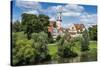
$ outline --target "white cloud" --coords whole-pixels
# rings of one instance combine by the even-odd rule
[[[50,17],[54,17],[55,16],[56,17],[57,16],[57,12],[62,12],[62,16],[75,16],[73,17],[77,16],[76,17],[80,16],[83,11],[84,11],[84,7],[79,5],[72,4],[68,4],[66,5],[60,5],[48,7],[47,9],[44,9],[44,14],[46,14]]]
[[[82,6],[77,5],[73,4],[61,5],[53,6],[49,7],[46,9],[42,9],[42,4],[41,6],[39,2],[29,1],[21,1],[17,0],[16,2],[16,6],[20,7],[23,11],[29,13],[30,11],[30,13],[34,13],[35,12],[37,15],[40,11],[41,12],[50,16],[54,15],[56,15],[56,13],[60,11],[61,12],[63,12],[63,15],[66,16],[79,16],[82,11],[84,11],[84,7]],[[52,15],[50,15],[50,14],[51,14]],[[33,11],[33,12],[32,12],[32,11]]]
[[[42,9],[42,8],[39,2],[29,1],[24,1],[16,0],[16,6],[23,10],[23,13],[34,14],[38,15],[39,13]]]
[[[63,11],[63,15],[66,16],[80,16],[83,11],[84,11],[84,7],[79,5],[72,4],[68,4],[64,6],[62,10]]]
[[[56,21],[55,17],[52,17],[48,20],[51,21]]]
[[[66,12],[61,14],[64,16],[80,16],[82,14],[80,13],[76,12],[78,13],[72,12]]]
[[[36,10],[32,10],[34,11],[27,11],[22,13],[25,13],[30,14],[34,14],[38,15],[40,13]]]
[[[97,15],[95,14],[90,14],[86,12],[85,13],[85,8],[83,6],[74,4],[69,4],[63,5],[51,6],[45,9],[43,9],[41,4],[39,2],[29,1],[16,1],[16,6],[20,7],[23,11],[24,9],[24,12],[33,14],[37,14],[37,16],[40,12],[41,13],[48,15],[50,18],[50,20],[56,20],[57,14],[57,12],[60,12],[58,11],[62,12],[62,16],[66,16],[64,17],[68,16],[72,16],[73,18],[73,16],[79,18],[80,22],[87,24],[92,23],[96,23],[97,21]]]
[[[92,24],[96,24],[97,22],[97,15],[96,14],[92,14],[85,12],[85,8],[83,6],[79,5],[71,4],[66,4],[68,5],[65,5],[61,6],[63,5],[52,6],[47,8],[46,10],[48,14],[51,18],[55,16],[55,18],[58,11],[62,11],[62,16],[66,16],[64,17],[68,16],[66,17],[70,16],[79,18],[79,20],[80,22],[78,23],[83,23],[87,25]],[[65,24],[62,25],[65,26]],[[51,15],[52,14],[54,15]]]
[[[67,11],[79,12],[83,12],[84,11],[84,7],[79,5],[73,4],[67,4],[69,5],[65,5],[64,10]]]
[[[22,9],[23,10],[27,11],[34,10],[40,10],[41,9],[41,5],[37,2],[31,1],[21,1],[17,0],[16,2],[16,6]]]
[[[80,17],[80,21],[88,24],[96,24],[97,22],[97,14],[93,14],[85,13],[86,14],[82,14]]]

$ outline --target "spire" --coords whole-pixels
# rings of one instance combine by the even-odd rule
[[[62,12],[58,12],[57,15],[57,21],[61,21],[60,22],[62,21],[61,14],[62,16]]]

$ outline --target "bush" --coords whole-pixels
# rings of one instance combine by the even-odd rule
[[[33,45],[32,46],[33,42],[32,40],[22,39],[24,40],[17,40],[15,45],[17,46],[12,49],[13,59],[13,65],[18,65],[31,64],[31,63],[33,60],[31,59],[34,59],[35,55],[35,49],[32,47]]]
[[[56,41],[58,41],[62,38],[61,37],[59,34],[56,39]]]
[[[33,33],[32,35],[32,39],[28,40],[26,36],[25,37],[24,32],[20,32],[16,33],[13,33],[13,37],[12,35],[13,40],[12,45],[13,43],[12,53],[12,57],[13,61],[12,59],[12,65],[24,65],[36,63],[42,62],[48,60],[52,59],[51,58],[51,55],[50,57],[47,46],[48,41],[47,38],[48,40],[47,34],[43,32],[37,33]]]
[[[58,55],[61,57],[73,57],[77,56],[77,53],[73,51],[73,48],[75,44],[74,41],[70,36],[68,32],[65,32],[65,35],[62,37],[61,38],[59,41],[58,46]]]
[[[35,49],[37,53],[36,52],[37,57],[36,55],[35,59],[37,63],[47,59],[50,59],[50,55],[47,53],[49,53],[47,47],[48,39],[47,41],[48,38],[46,33],[42,32],[38,33],[33,33],[32,35],[32,39],[33,39],[35,43],[33,43]]]

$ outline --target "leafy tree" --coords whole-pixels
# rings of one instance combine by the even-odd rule
[[[48,41],[49,43],[53,43],[54,41],[52,34],[49,32],[48,33]]]
[[[21,31],[20,27],[21,29],[21,25],[19,21],[18,20],[13,23],[12,24],[12,30],[13,32],[17,32]]]
[[[58,41],[62,38],[61,37],[59,34],[56,39],[56,41]]]
[[[22,24],[21,22],[22,26],[22,30],[27,34],[27,38],[30,39],[31,39],[31,35],[33,31],[34,32],[36,29],[34,27],[35,23],[37,23],[37,16],[32,14],[23,13],[22,16]]]
[[[33,39],[35,43],[34,42],[34,47],[37,53],[37,54],[36,58],[35,58],[37,62],[39,62],[43,60],[47,60],[50,59],[50,55],[48,54],[47,41],[48,43],[47,38],[47,34],[43,32],[39,32],[41,33],[33,33],[32,35],[32,39]]]
[[[33,60],[31,59],[34,59],[35,55],[35,50],[32,46],[34,45],[32,45],[33,41],[31,40],[24,39],[22,40],[17,40],[16,43],[16,48],[15,46],[12,50],[13,60],[13,65],[18,65],[31,64],[31,63]]]
[[[71,38],[69,33],[67,32],[65,32],[64,37],[63,35],[59,41],[58,46],[58,55],[61,57],[74,57],[78,55],[76,54],[78,53],[74,52],[73,48],[75,44],[73,39]]]
[[[13,32],[12,35],[12,60],[13,58],[12,63],[13,65],[17,65],[30,64],[32,63],[34,58],[36,54],[34,53],[36,53],[34,48],[33,47],[33,42],[35,41],[31,40],[27,40],[26,35],[25,37],[24,32]]]
[[[89,38],[88,31],[85,29],[82,34],[82,39],[81,44],[82,42],[81,46],[81,50],[84,51],[89,49]]]
[[[97,38],[97,25],[95,25],[93,26],[88,28],[89,32],[90,41],[91,40],[95,40],[96,42]]]
[[[49,17],[45,15],[41,14],[38,16],[38,25],[39,27],[37,28],[41,30],[39,31],[43,31],[47,33],[48,31],[47,32],[49,23]]]
[[[12,42],[12,47],[16,47],[16,42],[17,40],[21,40],[26,39],[26,35],[25,37],[24,32],[12,32],[12,40],[11,44]]]
[[[41,14],[37,16],[37,15],[32,14],[28,14],[24,13],[23,15],[22,13],[22,21],[23,29],[27,35],[27,38],[30,39],[31,39],[31,36],[33,32],[37,33],[42,32],[42,31],[47,32],[47,27],[49,23],[49,17]]]

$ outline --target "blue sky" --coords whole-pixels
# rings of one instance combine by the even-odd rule
[[[36,15],[40,14],[44,14],[49,16],[50,18],[50,20],[56,20],[57,18],[56,19],[57,15],[57,12],[60,11],[62,12],[62,26],[65,27],[66,27],[71,24],[76,23],[83,23],[87,25],[88,24],[97,24],[97,8],[96,6],[88,5],[81,5],[73,4],[59,3],[53,3],[41,2],[27,1],[13,1],[13,5],[11,6],[13,6],[12,11],[13,9],[12,14],[12,18],[13,16],[12,20],[14,21],[19,20],[21,20],[21,14],[24,13],[36,14]]]

